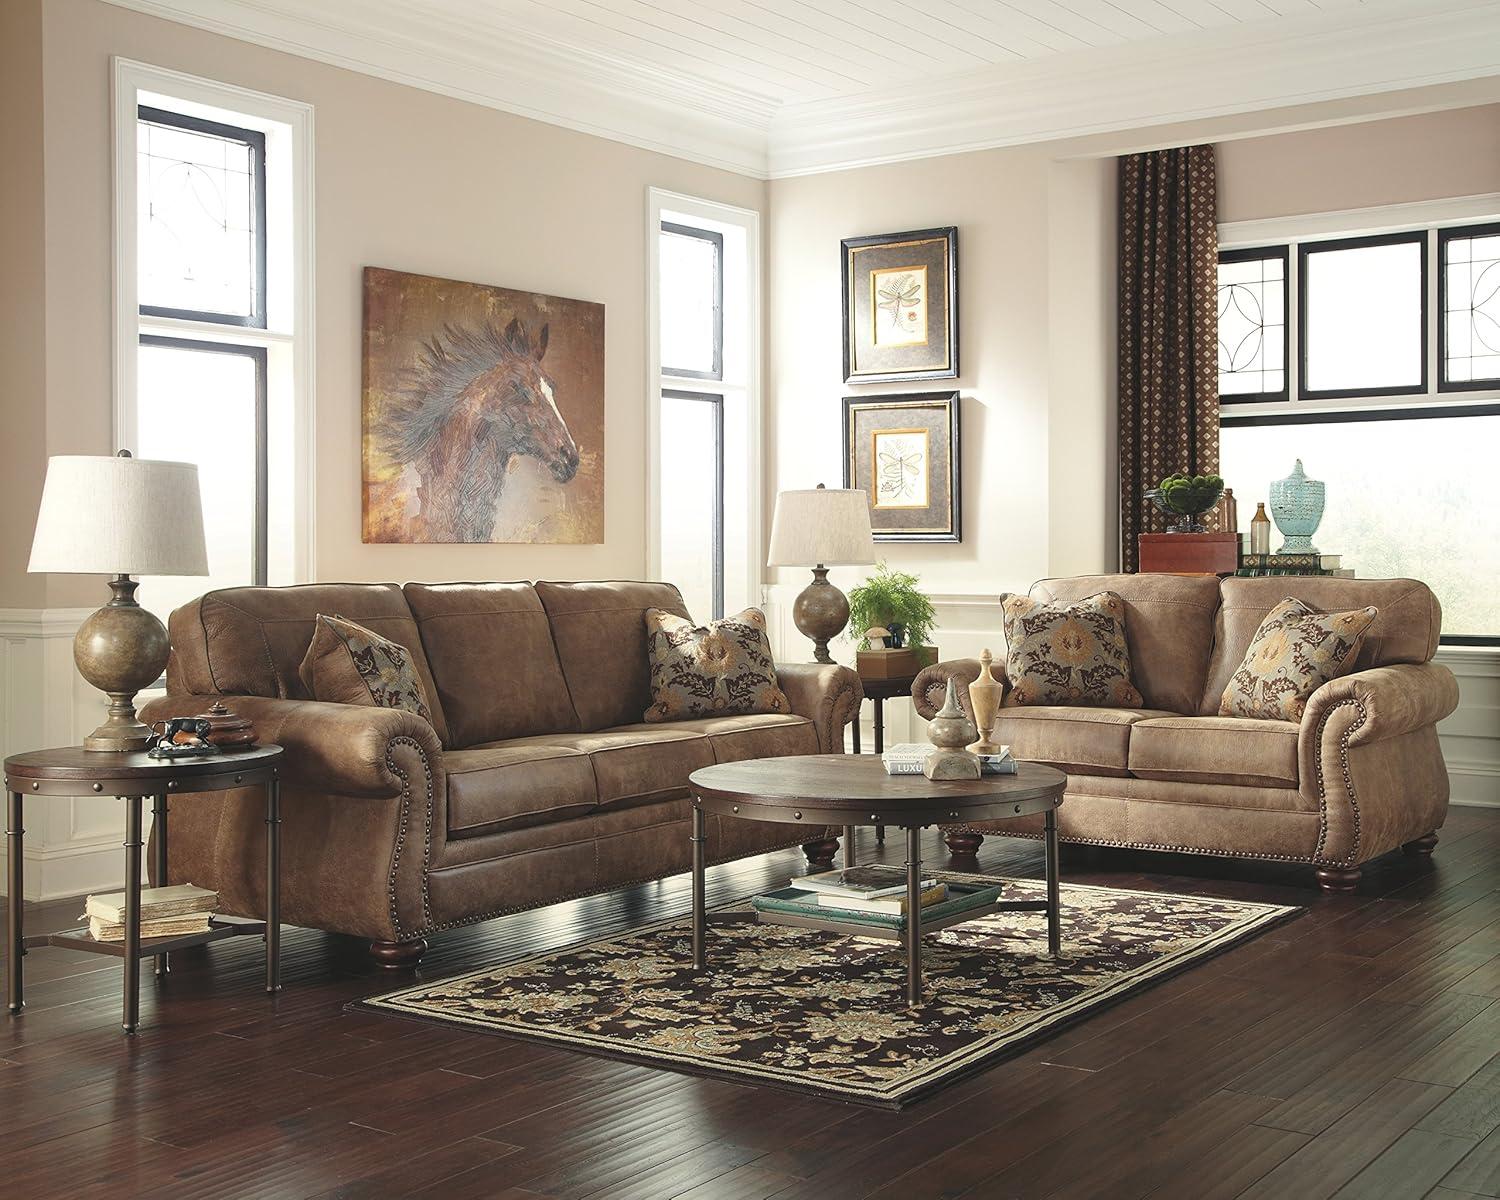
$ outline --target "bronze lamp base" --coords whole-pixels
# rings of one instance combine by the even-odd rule
[[[831,664],[833,660],[828,649],[829,641],[843,631],[849,619],[850,609],[846,596],[827,580],[827,567],[820,564],[813,568],[813,581],[796,598],[793,608],[793,619],[797,628],[814,642],[814,658],[817,663]]]
[[[167,632],[158,618],[135,601],[137,582],[126,575],[117,575],[110,580],[111,600],[87,618],[74,637],[74,653],[77,669],[86,682],[109,696],[108,719],[83,740],[86,751],[139,751],[147,747],[152,731],[137,719],[134,699],[137,692],[157,681],[170,655]]]

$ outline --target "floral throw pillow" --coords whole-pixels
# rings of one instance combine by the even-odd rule
[[[1251,641],[1245,657],[1221,697],[1219,715],[1300,722],[1309,696],[1321,685],[1348,672],[1378,611],[1373,607],[1327,614],[1295,598],[1286,598],[1267,614]]]
[[[1022,595],[1006,594],[1001,597],[1003,622],[1007,646],[1006,670],[1012,689],[1007,702],[1022,705],[1050,705],[1140,707],[1144,699],[1132,683],[1130,658],[1126,640],[1124,603],[1116,593],[1105,591],[1077,601],[1041,602]]]
[[[776,678],[763,613],[755,607],[706,625],[696,625],[667,611],[653,608],[645,610],[652,702],[644,720],[655,723],[711,716],[789,712],[791,707]]]
[[[423,683],[406,648],[342,617],[317,614],[312,642],[299,668],[299,676],[314,698],[321,701],[403,709],[431,722],[432,716]]]

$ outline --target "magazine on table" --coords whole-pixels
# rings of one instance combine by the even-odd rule
[[[882,754],[882,761],[887,774],[921,774],[926,756],[934,748],[928,743],[903,743],[886,749]],[[1009,745],[1000,746],[998,753],[976,755],[980,762],[981,772],[985,774],[1013,774],[1018,772],[1018,762],[1011,756]]]

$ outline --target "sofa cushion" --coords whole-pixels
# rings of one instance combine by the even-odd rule
[[[1299,784],[1298,761],[1298,724],[1294,722],[1221,716],[1173,716],[1143,720],[1131,726],[1128,763],[1130,773],[1138,778],[1245,787],[1297,788]]]
[[[443,753],[442,760],[448,785],[447,820],[449,836],[456,839],[510,831],[584,815],[598,808],[593,765],[587,753],[564,745],[549,745],[531,740]]]
[[[1115,593],[1101,592],[1079,600],[1046,602],[1008,593],[1000,597],[1007,649],[1006,672],[1010,685],[1006,703],[1027,705],[1139,706],[1143,699],[1131,681],[1130,657],[1126,640],[1123,603]]]
[[[424,686],[435,729],[444,745],[450,745],[444,712],[415,621],[402,590],[394,584],[352,584],[328,583],[275,587],[241,587],[215,590],[174,611],[168,623],[172,649],[168,667],[168,691],[202,694],[253,695],[304,700],[313,699],[298,672],[312,640],[317,614],[335,613],[403,646],[409,653]]]
[[[816,728],[807,718],[790,714],[751,714],[737,716],[705,718],[674,723],[671,728],[695,732],[707,737],[713,750],[715,762],[724,763],[760,758],[817,754],[819,750]]]
[[[1219,603],[1219,581],[1214,576],[1182,576],[1163,574],[1113,574],[1042,580],[1031,588],[1030,596],[1041,601],[1076,600],[1107,590],[1118,595],[1124,604],[1126,637],[1130,656],[1132,681],[1143,697],[1144,707],[1186,714],[1197,713],[1214,640],[1214,622]]]
[[[431,722],[432,716],[425,688],[414,666],[412,656],[404,647],[358,624],[334,615],[318,614],[313,637],[299,670],[299,676],[316,701],[401,709]]]
[[[1214,651],[1196,712],[1207,715],[1217,714],[1224,690],[1243,661],[1251,641],[1267,614],[1284,599],[1292,596],[1328,613],[1372,606],[1379,610],[1356,654],[1350,672],[1357,672],[1379,666],[1429,661],[1436,652],[1441,626],[1441,608],[1429,587],[1412,579],[1357,579],[1311,576],[1225,578],[1222,582],[1222,603],[1217,618]]]
[[[406,584],[403,590],[419,631],[448,722],[450,745],[461,748],[549,732],[572,731],[579,728],[555,648],[547,616],[532,584],[500,583]]]
[[[1287,598],[1269,612],[1253,637],[1244,658],[1221,697],[1219,715],[1300,722],[1310,695],[1325,683],[1348,673],[1367,631],[1379,612],[1373,607],[1333,613],[1320,612],[1297,598]]]
[[[1017,759],[1041,762],[1069,772],[1127,777],[1131,727],[1141,720],[1174,715],[1157,709],[1051,706],[1017,706],[1000,709],[991,739],[1009,746]]]
[[[597,803],[602,809],[661,801],[686,795],[688,774],[715,761],[710,740],[700,731],[676,726],[637,724],[587,733],[549,734],[499,744],[505,747],[541,747],[566,750],[586,756],[591,765]]]
[[[753,607],[734,616],[699,625],[668,612],[652,608],[645,611],[652,702],[643,717],[648,724],[719,715],[790,712],[790,703],[778,684],[766,628],[765,615]]]
[[[620,582],[557,583],[540,581],[535,588],[549,619],[562,670],[581,730],[592,731],[639,722],[651,701],[644,615],[647,608],[659,608],[686,619],[690,618],[677,587],[666,583]]]

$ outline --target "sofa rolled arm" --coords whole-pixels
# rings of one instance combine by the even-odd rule
[[[957,690],[960,704],[966,714],[972,719],[973,711],[967,686],[980,676],[981,667],[978,659],[957,659],[943,661],[923,669],[916,677],[912,686],[912,697],[917,713],[925,720],[931,720],[943,704],[949,679],[954,679],[960,685]],[[992,676],[1004,686],[1008,686],[1002,663],[993,663]]]
[[[1339,677],[1319,687],[1308,700],[1301,723],[1301,737],[1304,747],[1317,742],[1320,730],[1339,706],[1357,708],[1362,719],[1349,731],[1348,744],[1353,746],[1389,738],[1434,724],[1450,715],[1459,704],[1459,688],[1449,668],[1429,662],[1420,664],[1397,664],[1374,668]]]
[[[213,696],[173,693],[151,700],[141,711],[141,719],[149,723],[170,717],[199,715],[217,699],[253,723],[259,742],[280,744],[285,752],[282,780],[304,788],[347,796],[389,797],[400,795],[406,783],[398,771],[400,760],[415,752],[430,776],[442,747],[431,724],[414,714],[401,709],[255,696]]]
[[[836,664],[790,663],[776,665],[777,679],[790,704],[793,713],[811,720],[814,726],[820,753],[842,753],[844,749],[844,728],[857,718],[864,693],[858,674],[850,668]]]

